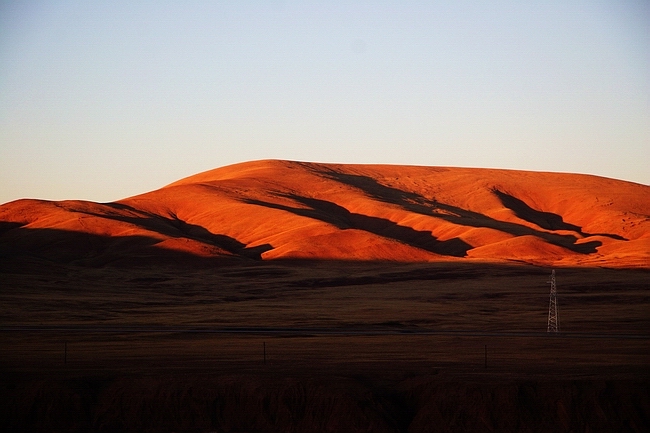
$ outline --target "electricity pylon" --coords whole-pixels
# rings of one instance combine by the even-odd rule
[[[549,309],[548,317],[547,332],[551,333],[552,332],[557,333],[560,329],[560,325],[558,312],[557,299],[557,295],[555,275],[555,270],[552,270],[549,282],[551,286],[550,292]]]

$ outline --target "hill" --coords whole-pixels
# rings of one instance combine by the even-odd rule
[[[75,201],[18,200],[0,206],[0,256],[33,258],[77,264],[142,263],[161,260],[232,259],[257,260],[296,259],[419,262],[456,261],[501,263],[512,262],[559,266],[650,267],[650,186],[588,175],[488,169],[383,165],[348,165],[266,160],[232,165],[191,176],[154,191],[110,203]]]

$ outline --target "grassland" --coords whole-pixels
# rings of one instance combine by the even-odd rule
[[[499,430],[503,431],[644,430],[650,418],[649,368],[650,272],[646,270],[583,268],[556,268],[562,333],[546,335],[550,269],[526,265],[500,266],[476,263],[405,264],[382,262],[275,261],[271,262],[231,260],[187,266],[128,266],[92,268],[24,261],[3,262],[0,307],[3,423],[15,431],[423,431]]]

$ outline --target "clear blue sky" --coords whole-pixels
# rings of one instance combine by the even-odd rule
[[[288,1],[0,1],[0,204],[18,198],[115,200],[157,188],[188,175],[242,161],[271,158],[324,162],[375,163],[485,167],[587,173],[650,184],[650,3],[644,0],[576,1]]]

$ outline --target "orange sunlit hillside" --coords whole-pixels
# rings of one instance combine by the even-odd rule
[[[586,175],[488,169],[379,165],[346,165],[264,160],[223,167],[186,178],[154,191],[111,203],[68,201],[17,200],[0,206],[0,255],[72,262],[95,263],[125,262],[166,257],[241,258],[255,260],[294,259],[345,260],[524,262],[533,264],[565,266],[650,267],[650,186]]]

